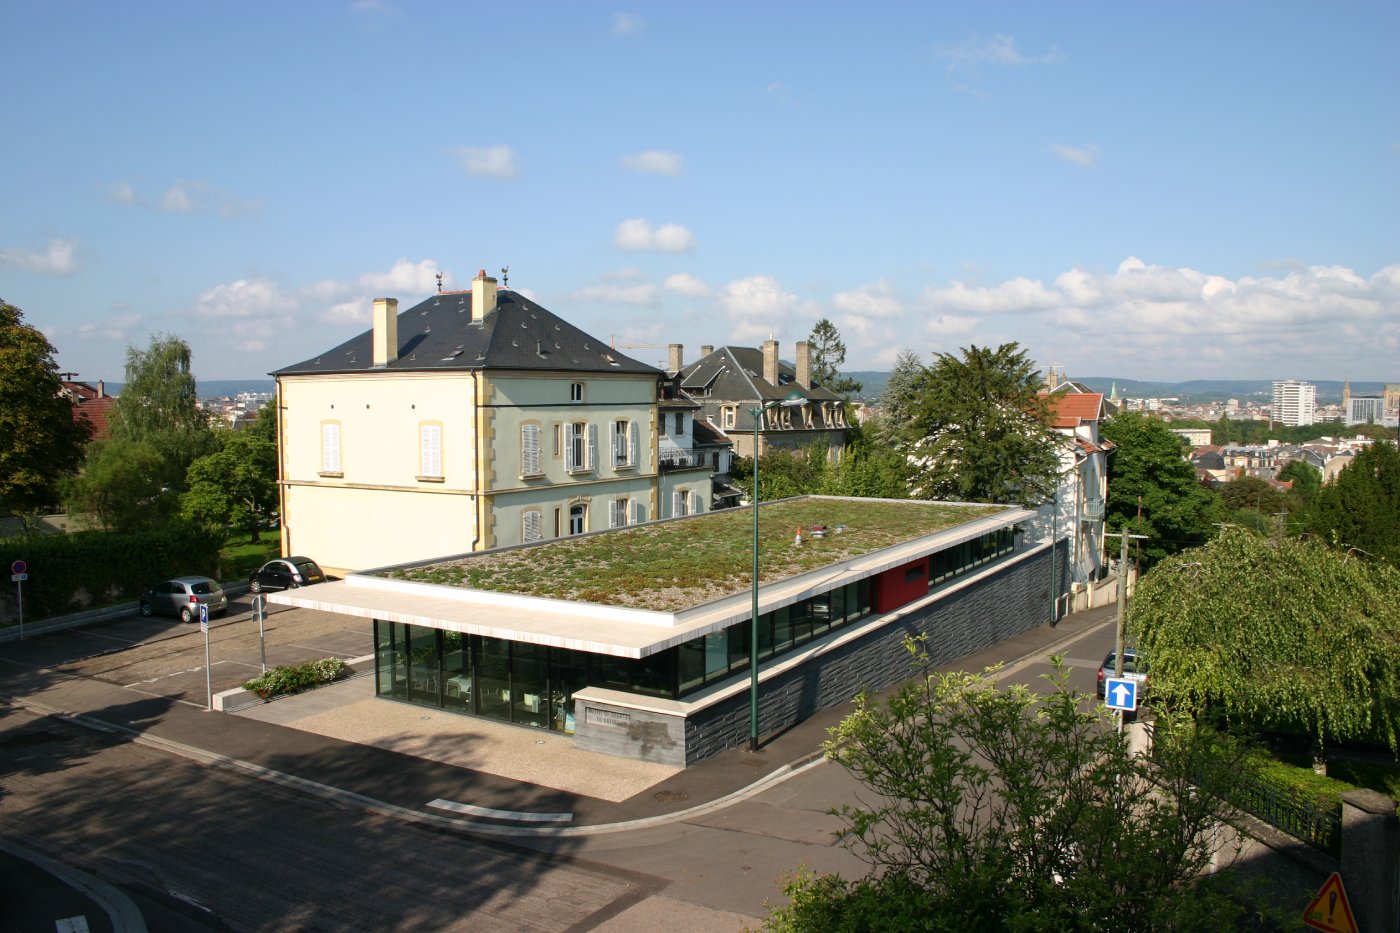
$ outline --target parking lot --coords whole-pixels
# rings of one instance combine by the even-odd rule
[[[128,615],[4,645],[3,656],[7,662],[28,668],[44,668],[58,673],[97,679],[141,694],[163,697],[201,707],[208,702],[205,665],[205,639],[198,624],[184,624],[170,617],[143,617],[134,611]],[[209,675],[214,693],[235,688],[261,672],[263,649],[268,669],[332,656],[347,659],[368,655],[373,650],[370,621],[310,610],[272,606],[263,627],[264,646],[260,649],[259,628],[251,613],[251,595],[231,597],[227,614],[209,621]]]

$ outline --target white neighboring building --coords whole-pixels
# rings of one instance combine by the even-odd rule
[[[1379,395],[1375,396],[1363,396],[1353,395],[1348,398],[1345,413],[1345,424],[1349,426],[1372,423],[1380,425],[1386,423],[1384,397]]]
[[[1316,388],[1314,384],[1293,380],[1285,380],[1273,382],[1272,419],[1288,426],[1300,426],[1313,424],[1315,420],[1316,396]]]

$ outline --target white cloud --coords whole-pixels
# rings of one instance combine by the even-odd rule
[[[789,106],[797,106],[785,85],[780,82],[772,82],[765,86],[765,92],[773,99],[781,104]]]
[[[317,319],[331,324],[368,323],[371,317],[373,299],[377,297],[393,297],[416,302],[418,297],[437,292],[437,272],[443,271],[443,289],[451,289],[455,281],[450,271],[444,270],[432,259],[415,262],[401,257],[388,271],[366,273],[350,281],[320,280],[299,289],[301,303],[323,306]]]
[[[1053,143],[1049,146],[1052,154],[1061,159],[1090,169],[1098,164],[1100,154],[1098,145],[1091,143],[1081,147],[1076,147]]]
[[[942,338],[965,336],[974,333],[980,320],[972,315],[939,314],[927,319],[924,323],[924,329],[929,335]]]
[[[129,182],[124,181],[115,183],[108,188],[106,193],[108,199],[120,203],[136,204],[137,200],[133,187]]]
[[[678,224],[665,224],[655,228],[645,219],[636,218],[622,221],[615,231],[614,244],[620,248],[635,251],[653,251],[677,253],[690,251],[696,247],[696,240],[689,230]]]
[[[1013,313],[1040,310],[1054,306],[1061,301],[1060,297],[1046,288],[1038,281],[1019,277],[991,287],[973,287],[955,279],[948,288],[925,288],[924,298],[931,309],[939,313],[973,312],[983,314]]]
[[[832,303],[835,309],[854,315],[883,318],[902,316],[904,312],[903,306],[890,283],[882,279],[875,283],[862,285],[850,291],[837,293],[833,298]]]
[[[158,204],[161,210],[178,213],[192,213],[198,211],[202,205],[197,196],[205,188],[201,183],[181,182],[168,189],[161,197]]]
[[[632,284],[603,282],[587,285],[575,292],[572,297],[577,300],[614,304],[624,304],[638,307],[653,308],[660,307],[662,293],[660,288],[651,283],[636,283]]]
[[[469,175],[507,179],[519,176],[518,156],[511,147],[504,145],[497,145],[488,147],[459,147],[451,151],[451,155],[458,160],[463,170]]]
[[[251,318],[264,319],[294,314],[299,303],[293,298],[283,293],[276,283],[266,279],[240,279],[233,282],[217,285],[200,294],[191,311],[195,316],[205,318]]]
[[[679,273],[668,276],[664,281],[664,287],[668,290],[692,298],[705,298],[711,296],[711,290],[703,281],[688,273]]]
[[[66,276],[74,273],[78,269],[74,253],[77,245],[76,240],[55,238],[50,240],[42,251],[29,250],[20,247],[0,248],[0,265],[40,275]]]
[[[682,171],[682,157],[679,153],[657,150],[650,150],[623,157],[622,162],[623,166],[631,171],[672,176],[679,176]]]
[[[104,316],[100,321],[83,323],[71,335],[80,339],[98,339],[115,343],[127,342],[129,334],[142,322],[142,315],[135,313]]]
[[[985,42],[976,36],[954,45],[934,47],[933,56],[936,60],[946,61],[947,72],[971,69],[982,64],[994,66],[1021,66],[1056,63],[1063,60],[1063,54],[1053,44],[1048,52],[1037,56],[1028,56],[1017,49],[1015,37],[998,34]]]
[[[640,35],[645,29],[645,22],[641,17],[631,13],[623,12],[613,13],[612,20],[611,34],[615,36],[633,36]]]

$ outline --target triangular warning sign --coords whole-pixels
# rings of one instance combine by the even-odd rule
[[[1328,933],[1359,933],[1357,925],[1347,898],[1340,874],[1334,871],[1319,890],[1318,894],[1303,912],[1302,920],[1306,925]]]

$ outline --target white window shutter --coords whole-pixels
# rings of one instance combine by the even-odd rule
[[[585,469],[596,469],[597,461],[597,425],[590,423],[588,426],[588,440],[587,461],[585,465]]]
[[[635,419],[629,422],[628,442],[629,440],[628,455],[628,464],[634,466],[638,466],[640,462],[639,457],[639,449],[640,439],[639,424]]]
[[[442,476],[441,457],[441,425],[421,425],[420,430],[420,440],[421,452],[420,461],[421,475],[432,477]]]
[[[535,424],[526,424],[521,427],[521,470],[523,475],[535,475],[541,473],[540,462],[540,426]]]
[[[522,542],[528,542],[540,540],[541,534],[541,513],[533,510],[522,512]]]
[[[703,511],[701,497],[700,493],[693,491],[690,495],[690,514],[699,514]]]
[[[684,515],[684,508],[685,504],[683,492],[674,490],[672,500],[672,517],[678,517]]]
[[[638,524],[646,521],[646,512],[644,504],[633,497],[629,502],[632,524]]]
[[[340,444],[340,425],[336,423],[328,423],[322,425],[322,466],[323,472],[341,472]]]

